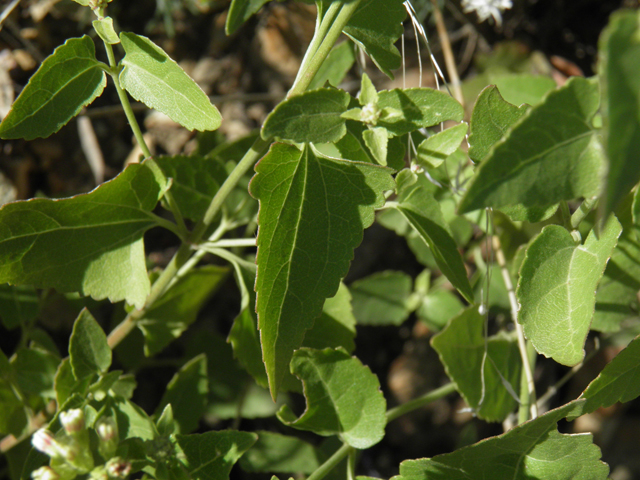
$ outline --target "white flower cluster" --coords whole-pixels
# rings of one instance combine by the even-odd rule
[[[462,6],[465,13],[475,11],[478,16],[480,22],[487,20],[491,16],[499,26],[502,22],[502,18],[501,14],[505,10],[512,8],[513,4],[511,0],[462,0]]]

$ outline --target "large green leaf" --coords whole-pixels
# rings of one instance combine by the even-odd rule
[[[87,309],[83,309],[75,321],[69,344],[69,352],[70,362],[73,374],[76,380],[80,380],[85,377],[99,373],[105,373],[111,365],[112,355],[105,333],[95,319]]]
[[[196,221],[200,220],[204,215],[213,197],[217,191],[221,183],[225,180],[227,175],[223,163],[214,158],[205,158],[198,155],[178,155],[156,157],[155,160],[166,176],[172,180],[170,190],[177,206],[183,217]]]
[[[603,151],[591,122],[599,103],[597,82],[574,76],[561,88],[550,93],[541,104],[531,108],[511,129],[504,140],[495,145],[490,154],[479,166],[459,206],[459,211],[463,213],[487,207],[499,207],[521,204],[525,206],[549,206],[560,201],[596,195],[599,191]]]
[[[556,428],[557,422],[572,412],[583,401],[577,401],[551,411],[535,419],[519,425],[508,432],[459,449],[454,452],[429,458],[403,461],[400,466],[400,474],[392,480],[430,480],[434,479],[461,480],[489,479],[588,480],[604,480],[608,477],[609,467],[600,460],[601,453],[599,448],[593,444],[591,435],[570,435],[560,434]]]
[[[307,430],[323,436],[339,435],[344,442],[356,448],[364,449],[376,444],[383,438],[386,421],[385,413],[386,403],[376,376],[356,358],[341,349],[332,349],[318,350],[303,348],[295,352],[291,364],[291,371],[302,380],[308,408],[298,419],[287,405],[283,406],[278,413],[278,417],[286,424],[298,429]]]
[[[266,3],[271,0],[232,0],[227,17],[225,25],[225,32],[227,35],[231,35]]]
[[[449,226],[444,219],[438,203],[429,191],[429,187],[424,185],[429,181],[423,176],[418,176],[409,170],[405,170],[399,173],[396,180],[398,184],[398,209],[420,236],[429,246],[438,266],[442,272],[469,302],[473,303],[474,297],[461,256],[457,249],[456,243],[452,236]]]
[[[319,143],[339,141],[346,133],[345,119],[340,116],[348,109],[351,97],[345,91],[332,88],[321,88],[292,97],[280,103],[269,115],[265,121],[261,133],[262,139],[274,138],[302,143],[306,142]]]
[[[240,465],[246,472],[285,473],[292,473],[312,474],[320,465],[318,452],[314,446],[305,441],[295,437],[278,434],[266,431],[259,431],[258,440],[239,461]]]
[[[615,357],[601,372],[596,379],[592,381],[579,398],[587,400],[581,407],[580,411],[570,417],[570,420],[580,415],[593,412],[600,408],[610,407],[617,402],[628,402],[640,396],[640,337],[635,337],[630,344]]]
[[[210,265],[189,271],[186,275],[182,276],[159,300],[154,303],[136,323],[143,333],[145,338],[145,355],[151,356],[157,353],[178,337],[195,321],[200,309],[221,284],[228,272],[226,268]]]
[[[271,393],[274,397],[287,370],[293,351],[302,344],[305,331],[311,328],[315,318],[320,315],[324,300],[337,292],[341,278],[346,275],[354,248],[361,242],[364,229],[371,225],[374,219],[374,208],[382,206],[385,200],[383,192],[395,188],[389,169],[375,165],[324,157],[307,144],[302,151],[291,145],[275,144],[267,155],[256,166],[257,173],[250,185],[251,194],[260,201],[257,265],[256,302],[264,361],[266,365]]]
[[[121,62],[124,67],[119,76],[121,85],[137,100],[165,114],[173,120],[188,129],[204,131],[217,129],[221,123],[221,117],[216,107],[212,105],[204,92],[186,73],[183,69],[160,48],[147,38],[128,32],[122,32],[119,37],[126,54]]]
[[[580,362],[585,354],[583,348],[594,312],[595,292],[621,231],[621,226],[615,217],[611,217],[599,234],[592,231],[583,245],[577,244],[569,232],[562,227],[555,225],[547,226],[530,244],[520,271],[520,277],[516,293],[520,306],[518,320],[524,327],[525,335],[532,343],[538,352],[562,364],[571,366]]]
[[[392,70],[398,69],[401,65],[401,56],[394,44],[400,38],[403,32],[402,24],[406,16],[406,11],[402,0],[363,0],[343,30],[348,36],[366,52],[382,72],[393,79]],[[323,3],[327,4],[329,0],[323,0]]]
[[[165,392],[156,410],[156,416],[160,416],[165,407],[170,403],[173,410],[176,423],[176,431],[180,433],[189,433],[197,429],[199,421],[205,410],[209,388],[207,376],[207,360],[203,353],[189,361],[177,372],[169,383]]]
[[[407,319],[410,313],[409,304],[409,299],[412,289],[412,280],[410,276],[402,272],[396,271],[386,271],[377,273],[354,282],[349,287],[352,297],[353,308],[356,320],[359,324],[378,325],[399,325]]]
[[[11,110],[0,124],[0,137],[5,139],[22,138],[29,140],[39,137],[46,137],[56,132],[80,112],[82,108],[90,103],[101,94],[106,84],[106,76],[95,56],[94,42],[87,36],[69,39],[62,45],[55,49],[54,53],[47,58],[32,77],[12,106]]]
[[[178,457],[187,470],[189,477],[195,480],[228,480],[230,471],[239,458],[255,443],[258,437],[253,433],[230,430],[212,431],[203,434],[183,435],[176,435],[176,449],[178,453]]]
[[[108,298],[113,302],[123,300],[141,308],[150,289],[145,263],[143,233],[158,223],[151,213],[164,189],[163,179],[158,178],[144,163],[130,166],[115,179],[102,185],[90,193],[62,200],[38,199],[4,205],[0,210],[0,282],[15,284],[31,284],[37,287],[54,288],[62,292],[75,291],[100,299]]]
[[[621,200],[640,179],[640,170],[637,165],[640,154],[640,64],[637,60],[640,55],[640,12],[636,10],[627,10],[612,14],[609,24],[600,38],[599,49],[602,109],[604,124],[604,142],[608,159],[608,167],[605,209],[607,213],[613,211]]]
[[[394,115],[377,121],[377,126],[386,128],[388,132],[396,136],[403,135],[422,128],[436,125],[447,120],[461,121],[464,113],[463,107],[448,94],[429,88],[410,88],[408,89],[400,89],[386,90],[378,92],[378,101],[377,105],[380,110],[385,109],[402,112],[402,115]]]
[[[487,421],[502,421],[515,407],[517,403],[513,395],[519,388],[521,365],[517,343],[515,337],[502,334],[490,337],[486,342],[484,329],[485,321],[484,317],[478,313],[477,307],[471,307],[452,319],[444,330],[432,338],[432,345],[439,355],[449,377],[454,381],[459,392],[478,417]]]
[[[527,112],[529,105],[523,105],[518,107],[505,101],[496,86],[488,86],[482,91],[475,104],[473,109],[470,123],[469,146],[468,156],[476,162],[480,162],[489,154],[491,147],[505,136],[509,128]]]

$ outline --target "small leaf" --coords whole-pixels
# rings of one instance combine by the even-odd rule
[[[471,115],[469,141],[469,157],[476,162],[482,161],[489,153],[492,146],[506,136],[508,129],[518,121],[530,109],[529,105],[522,105],[518,107],[505,101],[496,86],[488,86],[482,91],[475,104]]]
[[[245,472],[263,472],[312,474],[320,465],[319,456],[314,446],[305,441],[298,438],[265,431],[259,431],[257,441],[240,460],[240,465]]]
[[[427,168],[437,168],[445,161],[447,157],[456,151],[459,147],[466,134],[468,127],[466,123],[462,123],[431,136],[424,140],[418,147],[416,159],[417,163]]]
[[[433,197],[424,183],[429,181],[423,176],[419,177],[409,170],[402,170],[397,177],[399,195],[398,200],[398,209],[420,236],[429,246],[438,266],[442,272],[460,292],[467,301],[474,303],[474,297],[463,262],[449,228],[442,215],[439,204]]]
[[[302,380],[307,407],[302,416],[296,419],[292,411],[285,404],[278,413],[279,419],[284,423],[298,429],[307,430],[323,436],[339,435],[344,442],[356,448],[364,449],[376,444],[383,438],[386,421],[385,413],[386,405],[377,377],[355,357],[351,357],[343,349],[333,349],[317,350],[303,348],[295,352],[291,364],[291,371]]]
[[[596,379],[592,381],[579,398],[586,400],[579,412],[567,419],[572,420],[578,416],[594,412],[600,408],[607,408],[618,402],[628,402],[640,396],[640,337],[636,337],[602,370]]]
[[[15,379],[15,372],[13,367],[2,350],[0,350],[0,432],[4,434],[12,434],[19,437],[28,425],[29,421],[29,408],[17,394],[13,383]]]
[[[318,70],[307,90],[313,90],[324,87],[327,81],[329,85],[336,87],[342,82],[346,75],[353,65],[355,61],[355,56],[352,42],[344,41],[333,48]]]
[[[56,132],[78,114],[83,107],[88,105],[100,95],[106,85],[106,76],[95,56],[94,42],[86,35],[80,38],[69,39],[44,61],[25,87],[0,125],[0,138],[9,139],[22,138],[29,140],[40,137],[47,137]]]
[[[506,138],[491,150],[491,155],[482,161],[459,205],[459,212],[464,213],[487,207],[500,207],[521,204],[526,207],[535,206],[546,207],[563,200],[594,196],[598,193],[603,160],[603,154],[596,130],[592,128],[592,119],[598,108],[598,86],[596,81],[573,76],[562,88],[550,93],[541,104],[531,108],[512,128]]]
[[[383,73],[393,79],[392,70],[398,69],[401,65],[401,56],[394,44],[400,38],[403,32],[402,25],[406,16],[406,12],[402,0],[363,0],[343,30],[343,32],[365,51]],[[330,0],[321,0],[326,4]]]
[[[484,330],[485,318],[478,313],[477,307],[471,307],[450,321],[444,330],[433,337],[431,342],[433,347],[438,353],[449,377],[456,383],[456,387],[476,415],[483,420],[496,422],[502,421],[513,411],[517,403],[512,393],[519,390],[521,363],[516,339],[503,334],[492,336],[485,343]]]
[[[145,356],[151,356],[159,352],[179,336],[195,321],[200,309],[221,284],[229,271],[225,268],[211,265],[189,271],[186,275],[180,277],[172,287],[149,309],[145,313],[136,323],[143,333],[145,338]]]
[[[231,469],[237,461],[256,441],[258,436],[253,433],[230,430],[214,431],[201,434],[185,435],[176,435],[176,447],[180,450],[178,457],[185,467],[190,477],[195,480],[227,480]]]
[[[227,36],[231,35],[254,14],[266,3],[271,0],[232,0],[227,17],[225,25],[225,32]]]
[[[464,113],[463,107],[457,101],[447,94],[430,88],[412,88],[408,89],[396,89],[378,92],[378,102],[377,106],[381,109],[391,109],[399,111],[402,115],[387,117],[381,117],[376,126],[384,127],[392,134],[396,136],[403,135],[422,128],[436,125],[447,120],[461,121]]]
[[[387,164],[388,143],[389,139],[388,134],[385,128],[377,127],[376,128],[368,129],[363,132],[363,139],[365,143],[378,163],[384,166],[388,165]]]
[[[256,284],[258,315],[264,361],[266,365],[271,393],[274,398],[285,374],[294,349],[302,344],[304,332],[312,326],[315,318],[319,316],[325,299],[336,294],[341,278],[346,275],[354,249],[362,240],[363,230],[371,225],[374,219],[374,209],[384,204],[383,192],[394,188],[389,169],[375,165],[325,157],[307,145],[302,152],[292,145],[274,144],[267,155],[256,166],[257,173],[250,185],[250,193],[260,201],[257,263],[258,273]]]
[[[76,380],[80,380],[88,376],[100,373],[105,373],[111,365],[112,357],[111,350],[107,342],[107,338],[103,330],[91,314],[87,309],[83,309],[75,321],[69,344],[69,356],[73,374]]]
[[[532,343],[538,352],[564,365],[574,366],[584,358],[584,344],[594,312],[595,292],[622,229],[616,218],[612,217],[598,235],[592,231],[583,245],[576,244],[570,233],[562,227],[555,225],[547,226],[530,244],[520,271],[520,277],[516,293],[520,306],[518,320],[524,327],[525,335]]]
[[[361,82],[361,88],[358,97],[359,102],[362,107],[369,104],[376,105],[378,100],[378,95],[376,90],[372,82],[367,74],[363,72]]]
[[[207,96],[176,62],[171,59],[163,50],[146,37],[123,31],[119,36],[126,54],[121,63],[124,67],[119,77],[122,85],[135,99],[165,114],[174,121],[188,129],[204,131],[217,129],[221,123],[221,117],[216,107],[211,104]]]
[[[447,290],[442,289],[430,291],[421,299],[420,305],[416,313],[418,318],[436,332],[442,330],[451,319],[462,311],[464,307],[458,296]]]
[[[0,208],[0,283],[30,284],[36,287],[55,288],[61,292],[78,291],[84,295],[90,295],[98,300],[108,298],[113,302],[122,300],[141,308],[150,289],[145,262],[143,239],[144,232],[158,223],[151,213],[164,189],[162,183],[144,163],[130,166],[113,180],[102,185],[90,193],[60,200],[38,199],[7,204]]]
[[[553,480],[607,480],[609,470],[608,466],[600,460],[601,454],[600,449],[592,443],[592,436],[588,434],[576,435],[560,434],[556,428],[557,422],[565,417],[583,401],[574,401],[537,418],[519,425],[508,432],[459,449],[454,452],[423,459],[403,461],[400,466],[400,474],[392,480],[418,480],[443,479],[452,480],[487,479],[526,479]]]
[[[199,355],[188,362],[177,372],[169,383],[165,392],[156,410],[156,416],[159,416],[167,405],[171,404],[176,424],[176,431],[182,433],[189,433],[197,429],[199,421],[205,411],[209,389],[207,374],[207,363],[205,355]]]
[[[636,60],[640,54],[640,13],[636,10],[622,10],[611,15],[609,24],[600,37],[599,46],[599,77],[601,81],[601,91],[602,111],[604,123],[603,136],[608,159],[608,167],[604,213],[612,212],[624,197],[640,179],[640,169],[638,169],[638,159],[640,155],[640,64]]]
[[[312,143],[335,142],[344,136],[346,132],[345,120],[341,116],[348,108],[351,97],[344,91],[332,88],[321,88],[292,97],[282,102],[269,114],[264,123],[261,133],[263,139],[274,138],[302,143]]]
[[[105,18],[92,21],[92,24],[95,30],[103,41],[107,43],[112,45],[120,43],[120,39],[114,29],[113,24],[113,19],[110,17],[105,17]]]
[[[403,272],[387,271],[371,275],[363,279],[353,282],[350,286],[354,314],[358,324],[371,325],[399,325],[407,319],[410,313],[408,303],[412,287],[412,278]]]
[[[128,400],[124,400],[115,404],[114,411],[116,419],[118,432],[120,440],[125,440],[129,438],[139,438],[143,440],[152,440],[158,436],[158,433],[155,424],[142,408]]]

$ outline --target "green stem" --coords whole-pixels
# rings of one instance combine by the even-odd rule
[[[307,478],[307,480],[320,480],[324,477],[354,449],[352,447],[344,443],[338,450]]]
[[[391,409],[386,412],[387,424],[401,416],[435,401],[445,397],[450,394],[456,391],[456,385],[452,382],[421,396]]]
[[[572,230],[571,225],[571,214],[567,202],[563,200],[563,201],[560,202],[560,207],[562,219],[564,227],[568,230]]]
[[[598,198],[596,197],[585,199],[571,217],[571,221],[570,222],[572,229],[577,230],[580,224],[584,219],[596,206],[598,202]]]
[[[116,62],[112,45],[104,42],[111,71],[111,75],[120,101],[126,116],[137,142],[138,143],[149,166],[153,170],[155,174],[164,178],[164,174],[153,158],[149,148],[145,140],[130,103],[127,94],[120,84],[119,79],[119,69]],[[176,234],[182,239],[186,238],[188,233],[183,217],[171,192],[167,191],[164,196],[175,218],[178,228]]]

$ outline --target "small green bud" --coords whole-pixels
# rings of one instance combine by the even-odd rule
[[[60,413],[60,421],[65,430],[69,434],[74,434],[83,431],[85,428],[85,418],[83,410],[79,409],[72,409],[67,411]]]
[[[119,442],[117,427],[116,423],[112,417],[104,417],[97,422],[96,431],[100,441],[98,448],[101,455],[105,460],[107,460],[114,456]]]
[[[380,116],[380,111],[377,105],[373,103],[368,103],[362,107],[360,118],[362,122],[371,125],[376,125],[378,120]]]

